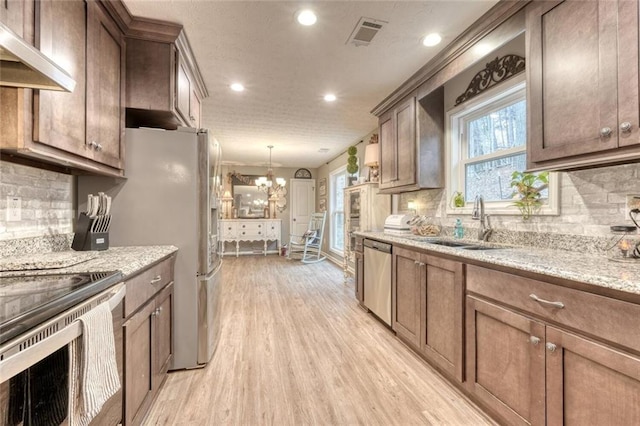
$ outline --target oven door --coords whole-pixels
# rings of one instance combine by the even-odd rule
[[[83,333],[79,322],[74,320],[98,304],[108,301],[112,312],[117,364],[121,383],[123,383],[122,325],[124,317],[123,302],[126,287],[121,283],[99,294],[17,338],[3,345],[0,366],[0,425],[62,424],[67,418],[69,399],[69,355],[68,344]],[[122,420],[122,388],[106,402],[101,411],[92,421],[92,425],[117,425]],[[70,324],[65,327],[61,327],[65,322]]]

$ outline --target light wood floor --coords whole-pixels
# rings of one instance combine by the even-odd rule
[[[222,333],[218,347],[210,364],[204,369],[170,373],[146,421],[147,425],[345,425],[483,425],[494,423],[407,348],[383,325],[358,307],[353,295],[353,281],[344,286],[341,269],[327,261],[309,265],[275,256],[224,258],[223,272]]]

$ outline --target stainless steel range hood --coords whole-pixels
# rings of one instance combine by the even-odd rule
[[[4,24],[0,21],[0,86],[8,86],[13,87],[63,91],[72,92],[76,83],[70,75],[58,65],[35,48],[27,43],[13,32]]]

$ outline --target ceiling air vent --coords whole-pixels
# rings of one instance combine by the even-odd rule
[[[353,44],[356,46],[368,46],[374,37],[383,27],[388,22],[370,18],[362,17],[357,24],[351,34],[346,43],[347,44]]]

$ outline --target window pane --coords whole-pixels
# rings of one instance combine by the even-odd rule
[[[467,164],[465,168],[465,197],[467,202],[473,202],[477,194],[481,195],[485,201],[498,201],[511,199],[512,189],[510,186],[511,176],[514,171],[523,171],[526,167],[526,153],[503,157],[495,159],[489,161]],[[543,192],[543,197],[547,196]]]
[[[339,250],[344,250],[344,212],[337,212],[334,216],[334,231],[332,248]]]
[[[526,102],[523,100],[500,109],[491,112],[467,123],[468,147],[468,158],[472,158],[493,153],[494,152],[515,147],[524,146],[526,142]]]

